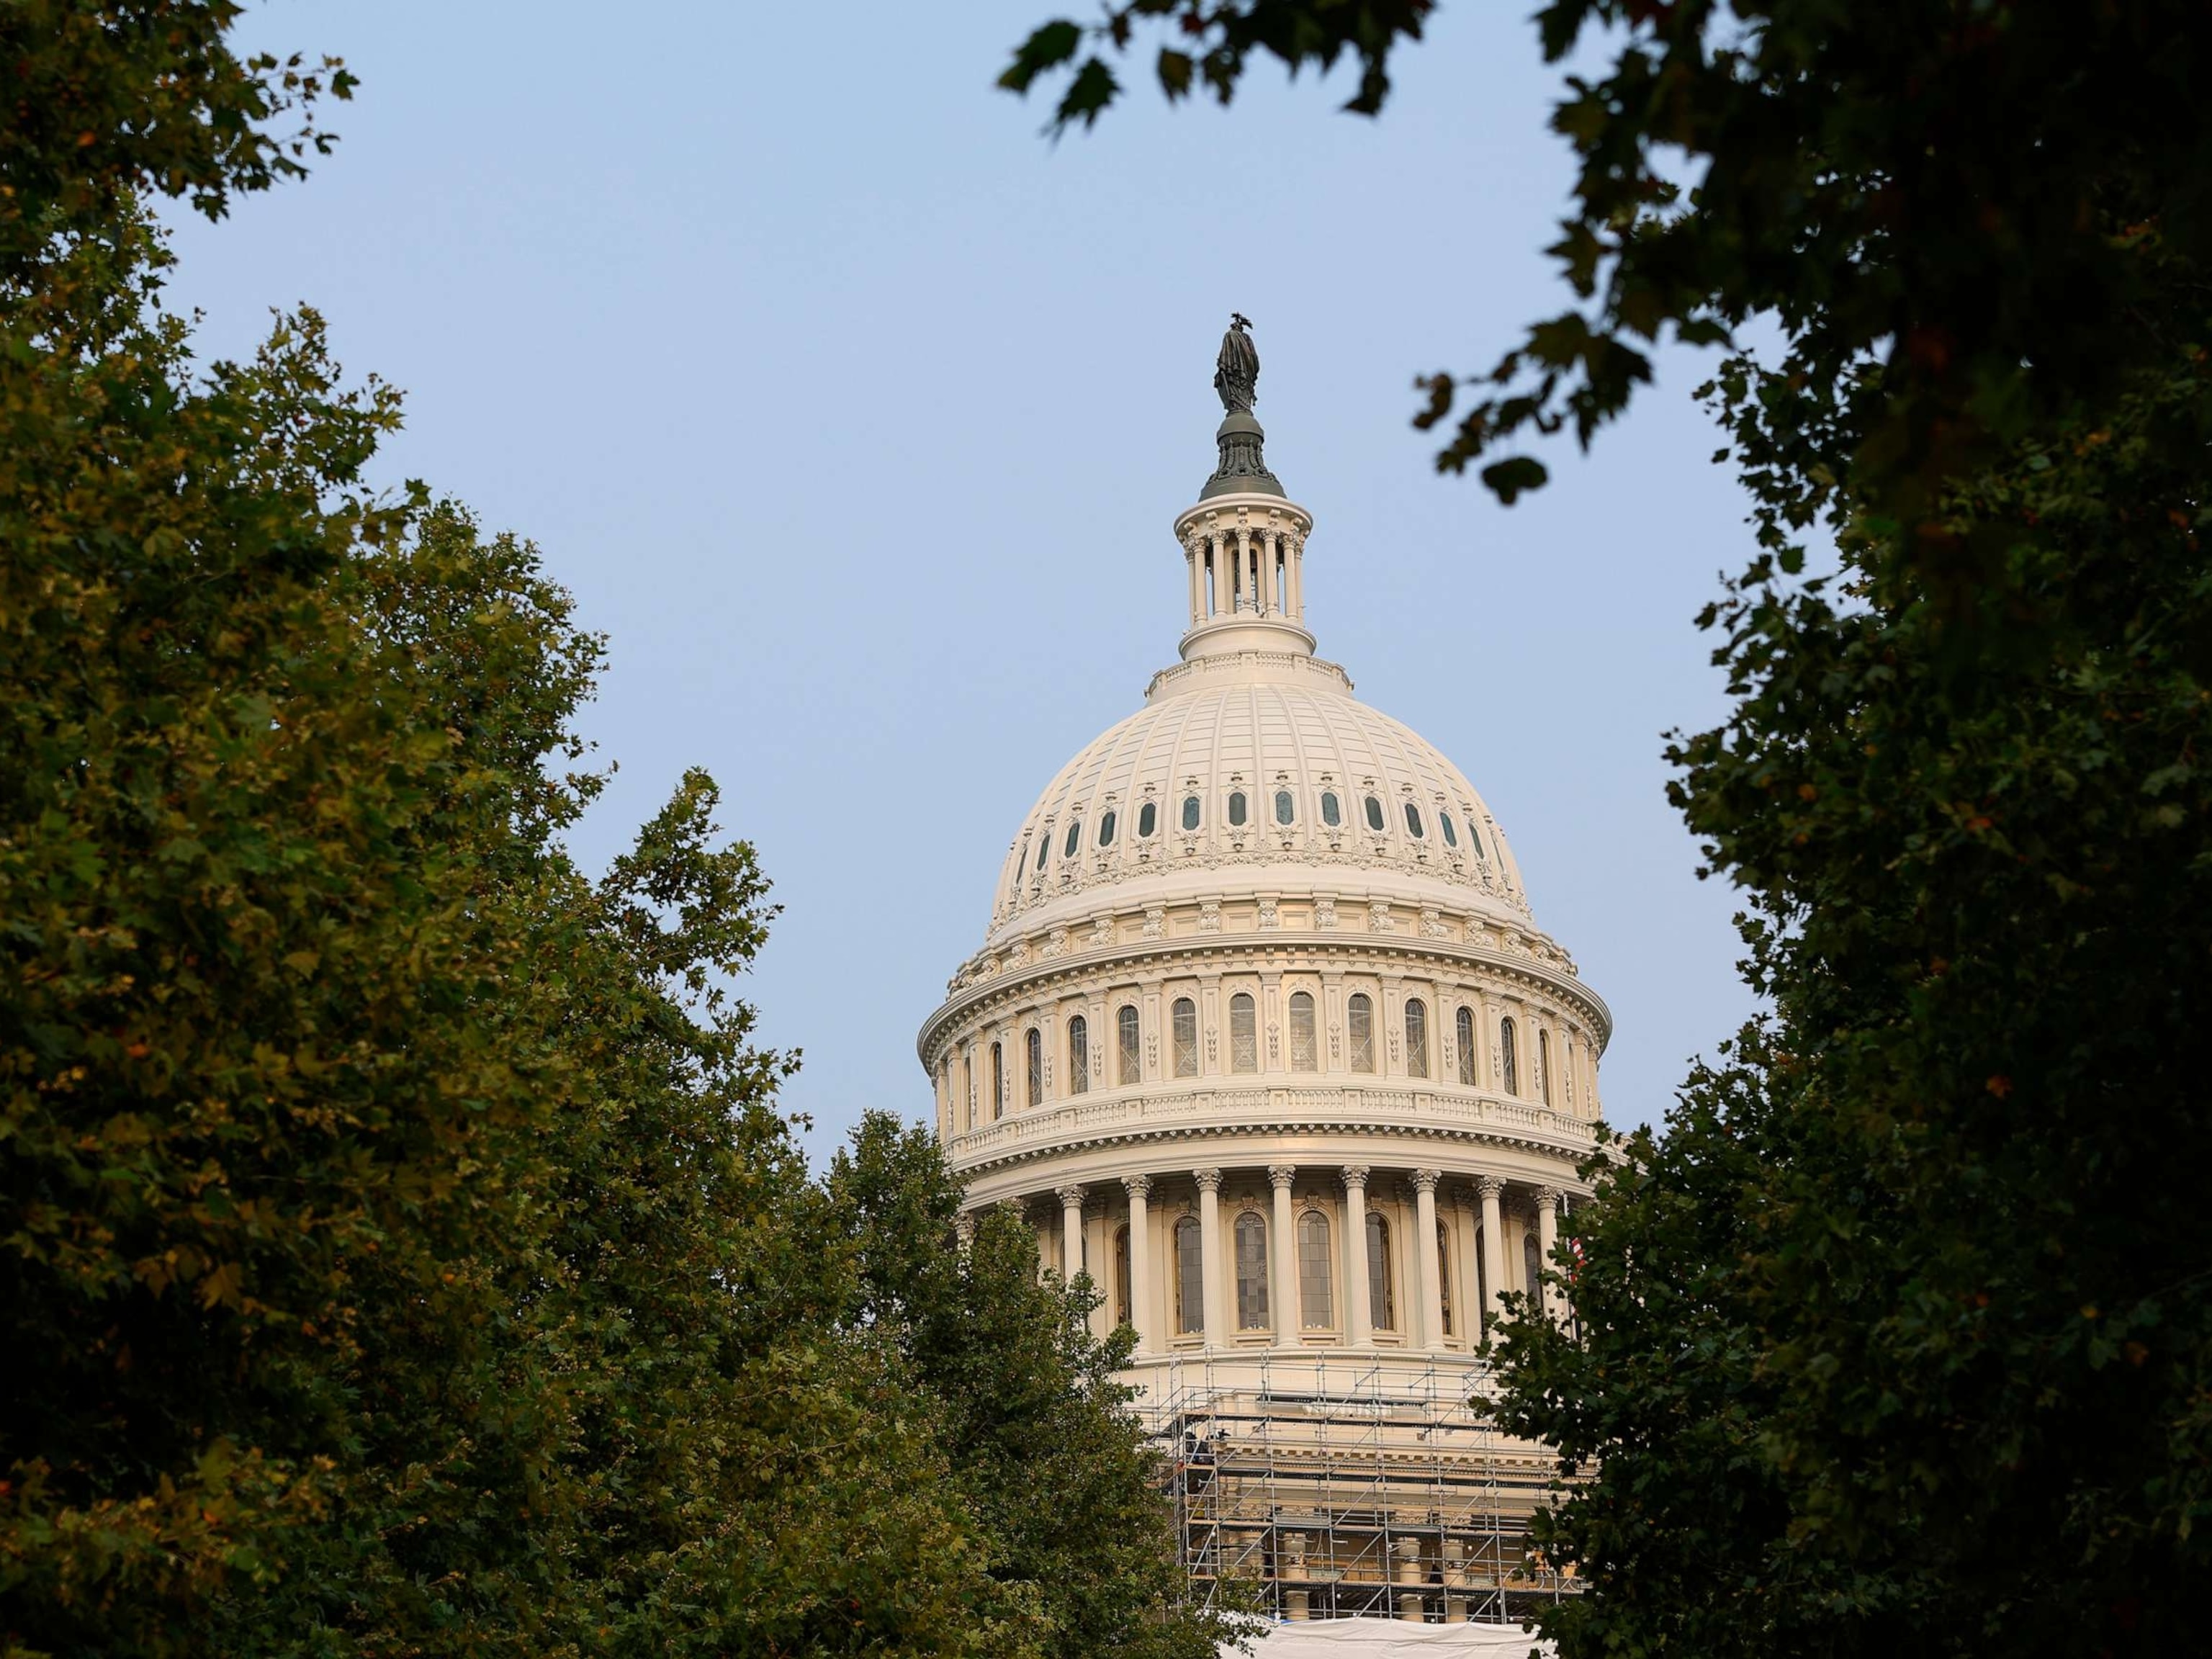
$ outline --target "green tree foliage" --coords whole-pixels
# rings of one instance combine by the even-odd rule
[[[220,212],[227,195],[296,171],[323,137],[273,144],[264,125],[316,89],[292,67],[229,58],[227,4],[58,4],[6,7],[0,25],[20,94],[0,130],[0,1653],[33,1655],[951,1654],[1014,1659],[1073,1649],[1194,1656],[1207,1623],[1178,1613],[1136,1436],[1066,1310],[994,1230],[995,1367],[932,1365],[884,1311],[864,1263],[951,1261],[948,1184],[906,1148],[908,1205],[854,1213],[808,1172],[774,1094],[791,1060],[761,1047],[731,981],[751,963],[771,914],[751,849],[714,828],[713,785],[695,773],[602,878],[576,869],[561,838],[599,789],[573,726],[602,654],[528,546],[416,488],[379,496],[362,477],[398,406],[389,387],[346,384],[312,312],[282,319],[253,362],[196,366],[185,326],[155,304],[167,256],[135,205],[152,188]],[[1087,1511],[1040,1516],[1018,1504],[1019,1452],[1046,1441]]]
[[[1531,1320],[1506,1337],[1507,1422],[1554,1442],[1584,1477],[1545,1539],[1593,1588],[1545,1620],[1565,1653],[2174,1652],[2203,1649],[2212,1468],[2212,1222],[2197,1193],[2208,1144],[2205,720],[2212,702],[2208,568],[2212,124],[2197,92],[2212,74],[2212,13],[2182,3],[1619,4],[1570,0],[1538,14],[1553,60],[1586,42],[1602,67],[1570,82],[1553,122],[1581,161],[1575,207],[1556,252],[1583,307],[1536,325],[1476,387],[1439,464],[1455,469],[1568,427],[1584,441],[1626,407],[1663,337],[1726,349],[1708,394],[1750,496],[1759,553],[1708,614],[1735,702],[1721,729],[1677,741],[1677,802],[1747,901],[1747,971],[1773,1011],[1690,1083],[1664,1130],[1618,1145],[1577,1224],[1577,1340]],[[1147,23],[1174,19],[1231,90],[1250,41],[1299,66],[1352,46],[1380,72],[1370,10],[1316,0],[1139,3],[1092,31],[1040,30],[1007,80],[1073,70],[1059,118],[1085,119],[1114,95],[1078,61],[1089,41],[1103,62]],[[1484,473],[1504,498],[1543,480],[1534,456],[1507,453]],[[1435,376],[1419,425],[1452,418],[1462,383]],[[1805,539],[1832,537],[1839,568],[1808,576]]]

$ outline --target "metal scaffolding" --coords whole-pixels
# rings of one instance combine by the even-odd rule
[[[1573,1578],[1551,1571],[1528,1547],[1528,1519],[1548,1493],[1555,1465],[1543,1449],[1504,1435],[1482,1417],[1474,1402],[1482,1368],[1257,1356],[1171,1361],[1152,1371],[1138,1413],[1164,1452],[1192,1594],[1210,1603],[1226,1582],[1250,1587],[1278,1620],[1386,1617],[1426,1623],[1520,1622],[1536,1603],[1576,1591]]]

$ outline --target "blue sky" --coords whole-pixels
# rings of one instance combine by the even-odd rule
[[[409,426],[380,461],[535,540],[612,655],[586,729],[620,772],[575,843],[597,867],[696,763],[721,782],[726,827],[756,842],[785,910],[750,983],[769,1042],[805,1051],[787,1101],[836,1135],[872,1105],[927,1115],[913,1035],[981,933],[1007,837],[1064,758],[1139,703],[1148,673],[1174,658],[1183,570],[1169,526],[1212,466],[1212,356],[1232,307],[1255,319],[1270,463],[1318,524],[1307,556],[1309,621],[1366,701],[1417,727],[1468,772],[1515,841],[1539,921],[1567,945],[1618,1020],[1603,1084],[1615,1123],[1658,1117],[1694,1054],[1711,1051],[1747,1012],[1727,888],[1694,879],[1698,851],[1664,799],[1663,731],[1714,721],[1723,688],[1692,617],[1747,551],[1742,501],[1690,396],[1702,365],[1670,356],[1656,391],[1587,458],[1555,454],[1553,488],[1503,510],[1474,482],[1438,478],[1409,420],[1415,372],[1481,367],[1567,298],[1547,258],[1571,170],[1545,119],[1556,84],[1518,8],[1447,4],[1378,122],[1337,113],[1348,88],[1259,66],[1236,109],[1167,108],[1148,84],[1091,134],[1042,139],[1042,110],[992,88],[1008,51],[1052,0],[766,7],[326,0],[249,11],[247,43],[343,55],[363,84],[330,118],[343,142],[308,181],[244,204],[220,227],[180,222],[173,303],[200,309],[210,356],[247,351],[276,306],[316,305],[348,368],[406,388]]]

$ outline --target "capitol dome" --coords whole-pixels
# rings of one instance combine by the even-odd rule
[[[1259,1576],[1285,1619],[1380,1613],[1437,1623],[1518,1618],[1529,1596],[1564,1592],[1525,1546],[1525,1522],[1553,1474],[1549,1454],[1491,1431],[1471,1406],[1487,1389],[1489,1329],[1506,1294],[1536,1291],[1595,1142],[1599,1061],[1613,1022],[1565,949],[1538,927],[1510,845],[1481,796],[1454,763],[1404,724],[1358,702],[1345,670],[1315,655],[1303,576],[1314,520],[1268,471],[1252,404],[1258,362],[1241,318],[1221,349],[1217,469],[1172,527],[1182,566],[1178,660],[1153,675],[1141,707],[1079,750],[1046,787],[1009,841],[980,947],[957,968],[918,1040],[947,1160],[974,1210],[1012,1206],[1036,1226],[1042,1270],[1097,1287],[1097,1330],[1133,1334],[1129,1387],[1170,1450],[1194,1580]]]

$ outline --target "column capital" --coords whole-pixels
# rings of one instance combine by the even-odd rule
[[[1070,1183],[1059,1186],[1054,1189],[1063,1207],[1080,1207],[1085,1194],[1085,1187],[1080,1183]]]
[[[957,1237],[960,1245],[963,1249],[972,1245],[977,1225],[975,1212],[963,1212],[955,1218],[954,1226]]]
[[[1411,1172],[1410,1181],[1417,1193],[1434,1194],[1441,1178],[1441,1171],[1435,1169],[1416,1169]]]
[[[1218,1168],[1203,1168],[1192,1171],[1193,1177],[1201,1192],[1207,1194],[1218,1194],[1223,1181],[1223,1171]]]
[[[1541,1208],[1556,1211],[1564,1194],[1563,1190],[1555,1187],[1545,1186],[1538,1188],[1534,1195],[1537,1205]]]
[[[1296,1175],[1296,1165],[1285,1164],[1268,1165],[1267,1172],[1272,1186],[1278,1190],[1286,1190],[1291,1187]]]
[[[1144,1200],[1149,1197],[1153,1179],[1150,1175],[1138,1174],[1123,1176],[1122,1182],[1128,1196],[1133,1202]]]
[[[1503,1178],[1493,1176],[1484,1176],[1477,1178],[1476,1188],[1484,1200],[1495,1200],[1499,1198],[1504,1191],[1506,1184]]]
[[[1346,1188],[1364,1188],[1370,1174],[1369,1165],[1344,1165],[1340,1172],[1343,1182]]]

